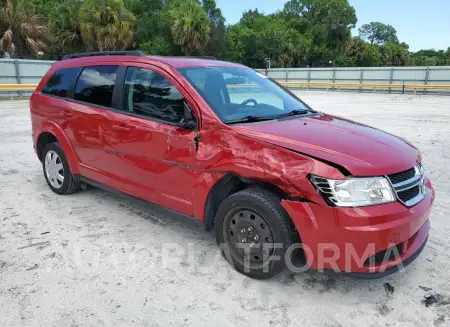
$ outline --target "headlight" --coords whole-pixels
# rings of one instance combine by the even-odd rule
[[[330,204],[343,207],[355,207],[373,205],[391,202],[395,202],[395,196],[389,181],[383,177],[359,178],[351,178],[344,180],[333,180],[311,175],[311,181],[321,196]]]
[[[423,176],[426,174],[425,171],[424,167],[422,163],[422,162],[418,164],[418,167],[420,175]]]

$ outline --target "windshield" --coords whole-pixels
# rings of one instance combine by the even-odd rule
[[[239,122],[245,120],[249,122],[253,121],[264,120],[310,113],[309,108],[303,103],[281,87],[264,75],[248,68],[242,67],[189,67],[177,69],[191,84],[201,95],[217,114],[224,123]]]

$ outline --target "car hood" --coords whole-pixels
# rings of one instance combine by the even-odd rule
[[[406,141],[393,135],[371,127],[345,119],[324,114],[283,120],[275,120],[258,123],[235,125],[231,127],[239,134],[270,143],[313,157],[337,164],[344,167],[354,176],[373,176],[386,175],[403,171],[413,167],[420,159],[419,151],[412,145]]]

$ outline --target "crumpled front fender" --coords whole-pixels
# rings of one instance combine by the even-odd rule
[[[341,179],[346,178],[339,170],[318,160],[275,145],[257,140],[238,134],[226,126],[216,130],[204,132],[200,135],[200,142],[197,154],[197,164],[201,166],[203,171],[198,177],[193,196],[195,217],[203,221],[204,209],[208,195],[213,186],[226,174],[233,174],[243,178],[269,183],[276,186],[294,198],[301,198],[312,202],[324,204],[323,200],[314,189],[308,179],[309,173],[330,178]]]

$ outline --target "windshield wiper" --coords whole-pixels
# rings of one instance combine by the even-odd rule
[[[305,109],[297,109],[295,110],[290,111],[292,112],[287,113],[277,116],[277,119],[281,119],[285,118],[299,115],[303,115],[309,113],[309,110]]]
[[[248,123],[254,122],[258,122],[263,121],[272,120],[279,117],[267,116],[258,116],[250,115],[242,118],[225,121],[226,124]]]

